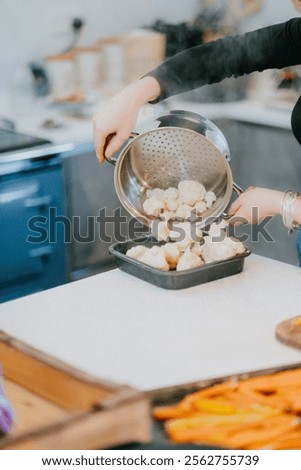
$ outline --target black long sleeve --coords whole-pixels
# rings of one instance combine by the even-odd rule
[[[267,27],[236,36],[231,36],[185,50],[169,59],[146,75],[155,78],[159,83],[161,90],[160,100],[190,90],[194,89],[206,84],[216,83],[228,77],[236,77],[256,71],[262,71],[266,69],[279,68],[301,64],[301,18],[293,18],[287,22]]]

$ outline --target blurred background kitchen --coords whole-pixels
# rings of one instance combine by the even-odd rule
[[[106,215],[117,221],[120,214],[127,215],[120,205],[114,189],[112,165],[98,165],[93,147],[91,118],[97,106],[102,106],[114,93],[170,56],[188,47],[221,37],[285,21],[298,15],[289,2],[281,0],[128,0],[42,0],[30,0],[25,4],[19,0],[1,0],[0,29],[1,46],[0,105],[0,301],[5,301],[110,269],[114,266],[107,247],[120,237],[113,222],[107,223],[98,212],[106,208]],[[227,79],[219,84],[204,87],[142,110],[137,123],[137,131],[146,127],[156,116],[168,109],[185,109],[199,113],[214,121],[224,133],[230,146],[232,170],[235,182],[244,188],[251,184],[275,188],[300,190],[301,164],[299,145],[295,141],[290,128],[290,113],[300,93],[300,67],[294,67],[287,70],[256,73],[236,79]],[[280,220],[275,219],[265,227],[273,240],[268,240],[253,228],[252,239],[247,242],[253,252],[297,265],[294,237],[288,235]],[[122,236],[127,236],[128,224],[123,224]]]

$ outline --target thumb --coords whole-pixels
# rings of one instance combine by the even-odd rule
[[[240,202],[239,198],[235,200],[231,205],[227,212],[228,212],[228,215],[232,216],[238,211],[241,206],[241,202]]]
[[[108,148],[110,147],[110,143],[112,139],[116,136],[116,134],[115,132],[113,133],[108,134],[106,138],[105,139],[103,146],[103,156],[105,157],[109,157],[112,155],[109,155]]]

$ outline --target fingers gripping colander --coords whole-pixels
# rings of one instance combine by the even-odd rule
[[[223,135],[216,126],[207,119],[190,113],[174,112],[168,115],[161,117],[157,122],[164,125],[141,134],[136,137],[125,146],[116,160],[108,160],[115,164],[114,181],[116,192],[122,204],[129,213],[146,225],[150,225],[153,218],[145,213],[143,209],[143,204],[146,198],[146,189],[177,187],[179,182],[185,180],[194,180],[203,184],[207,191],[212,191],[218,196],[212,207],[202,214],[201,227],[205,225],[222,214],[229,203],[233,189],[239,193],[240,189],[233,183],[231,168],[227,160],[229,156],[228,145]],[[176,126],[165,123],[175,124],[175,115],[177,119]],[[181,128],[179,124],[186,126]]]

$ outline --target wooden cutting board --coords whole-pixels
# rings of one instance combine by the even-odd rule
[[[295,348],[301,349],[301,316],[296,316],[283,321],[277,325],[276,330],[276,336],[278,340],[287,345],[291,346]]]

